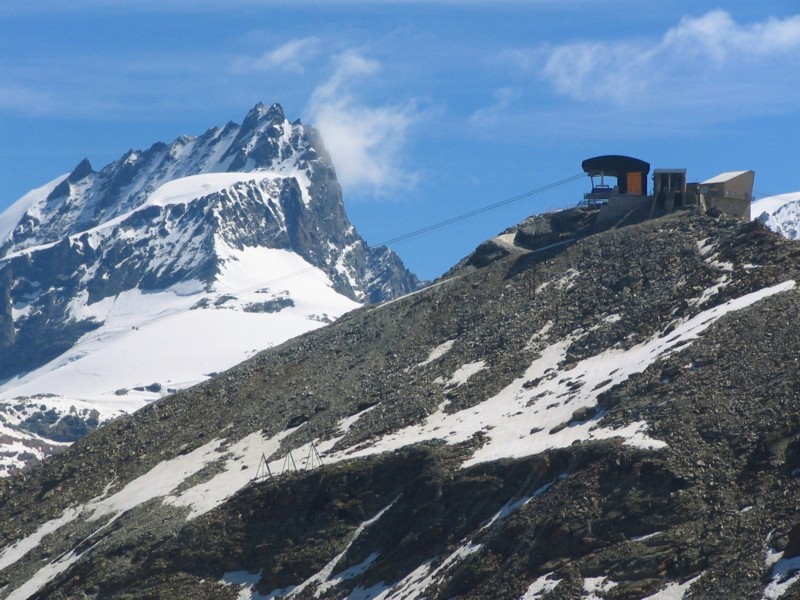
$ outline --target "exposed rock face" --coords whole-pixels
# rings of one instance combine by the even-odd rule
[[[97,172],[85,159],[70,174],[28,194],[0,216],[0,413],[7,416],[8,426],[48,434],[41,426],[52,409],[64,417],[96,421],[91,409],[70,411],[71,399],[64,399],[63,406],[38,409],[35,400],[8,395],[2,381],[24,375],[62,356],[92,332],[106,324],[107,304],[134,290],[150,296],[197,293],[197,304],[219,302],[214,289],[224,271],[250,249],[276,249],[294,253],[307,263],[305,267],[321,271],[338,294],[359,303],[381,302],[417,289],[419,283],[390,248],[369,248],[347,218],[333,165],[317,130],[299,122],[289,123],[279,105],[256,105],[240,125],[233,123],[212,129],[199,137],[182,136],[171,144],[158,143],[144,151],[132,151]],[[332,320],[341,313],[331,307],[314,325]],[[25,400],[25,413],[9,409]],[[273,279],[266,264],[261,281]],[[46,388],[42,393],[63,395],[62,390]],[[123,385],[109,381],[109,391]],[[234,363],[219,365],[219,371]]]
[[[151,405],[86,436],[62,454],[0,484],[0,588],[9,597],[169,597],[424,598],[643,598],[661,591],[704,598],[758,598],[784,590],[797,596],[797,500],[800,494],[800,395],[798,384],[800,247],[756,225],[683,213],[540,250],[505,242],[506,253],[466,268],[422,291],[386,305],[359,309],[327,327],[271,349],[205,383]]]

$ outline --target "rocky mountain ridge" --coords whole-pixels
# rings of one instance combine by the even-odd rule
[[[0,216],[0,440],[0,472],[17,467],[78,437],[98,424],[236,364],[254,352],[329,322],[361,303],[379,302],[415,290],[420,284],[390,248],[369,248],[347,218],[334,169],[318,131],[297,121],[289,123],[279,105],[256,105],[241,123],[211,129],[199,137],[182,136],[171,144],[156,143],[146,151],[132,151],[97,172],[85,159],[72,172],[25,196]],[[188,357],[199,347],[210,348],[191,371]],[[149,328],[136,345],[130,333]],[[150,370],[132,368],[150,362]]]
[[[197,596],[207,598],[606,598],[789,598],[800,594],[800,526],[795,505],[800,487],[800,433],[797,366],[800,245],[776,236],[759,224],[686,212],[600,233],[559,231],[563,218],[536,217],[506,231],[433,285],[395,301],[355,310],[329,327],[295,338],[193,388],[176,393],[81,439],[65,452],[0,483],[0,593],[8,598],[125,598]],[[575,222],[592,221],[589,208]]]
[[[219,172],[244,172],[268,169],[278,171],[306,167],[315,162],[320,166],[329,161],[316,131],[305,127],[299,121],[289,124],[280,105],[267,106],[258,103],[248,114],[240,126],[232,122],[221,128],[213,127],[200,137],[183,135],[170,144],[158,142],[146,150],[131,150],[96,173],[87,159],[82,160],[70,174],[51,182],[44,197],[27,194],[3,221],[1,254],[34,246],[58,241],[70,235],[85,231],[131,211],[146,203],[150,194],[163,184],[190,175]]]

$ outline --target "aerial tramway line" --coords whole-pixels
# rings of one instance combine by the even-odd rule
[[[389,246],[401,243],[406,241],[492,211],[522,200],[550,191],[585,177],[586,173],[580,173],[547,184],[441,221],[413,230],[378,243],[376,246]],[[86,338],[77,342],[70,349],[78,348],[96,342],[106,340],[131,331],[137,331],[142,328],[186,313],[191,309],[187,308],[152,318],[133,325],[128,329],[107,332],[103,334]],[[263,281],[246,288],[227,293],[236,299],[240,295],[265,287],[270,287],[282,282],[300,277],[314,271],[318,267],[311,266],[270,280]],[[7,367],[20,367],[31,361],[27,360],[25,362],[11,363]]]

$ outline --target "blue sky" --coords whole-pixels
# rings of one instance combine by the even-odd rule
[[[800,126],[800,9],[794,0],[646,3],[630,0],[273,1],[75,0],[69,3],[41,0],[28,3],[2,3],[0,14],[0,211],[26,192],[70,170],[86,156],[97,169],[130,150],[241,119],[256,102],[281,102],[288,117],[319,126],[336,163],[349,215],[361,234],[373,244],[580,173],[581,160],[599,154],[626,154],[648,161],[653,168],[686,167],[689,180],[700,181],[727,170],[756,170],[755,190],[764,196],[800,190],[798,139]],[[582,180],[394,246],[410,268],[426,279],[439,275],[485,239],[532,213],[574,205],[589,185]]]

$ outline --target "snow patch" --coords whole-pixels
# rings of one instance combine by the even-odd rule
[[[339,421],[337,424],[340,433],[345,433],[364,415],[377,407],[377,404],[367,408],[364,410]]]
[[[371,518],[361,523],[357,528],[343,551],[328,562],[323,569],[292,590],[286,597],[293,597],[300,594],[311,585],[316,585],[315,597],[319,597],[329,589],[344,581],[351,579],[359,573],[367,569],[377,557],[376,553],[356,567],[347,570],[332,578],[333,571],[352,545],[356,541],[366,528],[378,521],[395,503],[399,498],[399,496]]]
[[[700,306],[705,303],[731,282],[729,275],[724,275],[717,279],[715,284],[704,290],[698,298],[689,299],[689,304],[695,306]]]
[[[800,581],[800,556],[787,559],[783,558],[783,553],[781,552],[774,563],[771,574],[773,578],[765,589],[763,597],[764,600],[773,600],[782,596],[793,586]]]
[[[187,204],[197,199],[222,191],[240,183],[257,182],[270,178],[269,174],[262,172],[253,172],[247,173],[236,172],[232,173],[218,173],[194,175],[183,177],[166,182],[150,194],[143,206],[158,206],[163,207],[176,204]]]
[[[417,364],[416,367],[422,367],[433,362],[437,360],[443,356],[452,349],[453,345],[455,344],[456,340],[449,340],[432,349],[427,359],[422,362]]]
[[[708,240],[711,238],[706,238],[699,240],[696,243],[698,250],[701,256],[705,256],[714,250],[716,244],[712,242],[709,245]]]
[[[446,387],[458,387],[467,383],[470,378],[479,372],[486,369],[485,361],[481,360],[463,365],[456,370],[451,377],[445,384]]]
[[[519,600],[538,600],[556,588],[561,581],[561,580],[553,577],[553,572],[541,576],[529,585],[529,586],[525,593],[521,596]]]
[[[652,533],[638,536],[631,536],[629,541],[638,542],[645,541],[660,535],[664,532],[660,531],[657,531]]]
[[[194,451],[195,461],[187,462],[192,472],[178,478],[181,482],[207,465],[215,462],[220,471],[206,481],[178,493],[172,493],[178,486],[174,485],[157,496],[165,496],[165,502],[180,507],[186,507],[190,509],[187,519],[191,520],[208,512],[222,503],[241,489],[252,482],[256,469],[263,457],[268,457],[278,450],[283,439],[296,429],[290,429],[270,438],[265,439],[261,431],[257,431],[226,447],[221,446],[219,440],[207,444],[201,452]],[[269,465],[273,472],[279,472],[281,460],[276,460]],[[133,482],[136,489],[141,488],[143,482],[137,480]],[[154,470],[155,474],[161,469],[157,466]]]
[[[540,293],[551,285],[558,289],[563,291],[571,289],[575,284],[577,278],[580,274],[580,272],[573,268],[569,268],[561,278],[553,281],[548,281],[541,284],[535,289],[535,294]]]
[[[552,328],[554,324],[552,321],[549,321],[543,325],[541,329],[534,333],[529,339],[525,346],[525,350],[536,350],[540,347],[540,343],[546,340],[549,332]]]
[[[681,584],[675,582],[671,583],[658,592],[642,599],[643,600],[682,600],[693,584],[702,577],[703,573]]]
[[[527,504],[533,499],[543,494],[555,484],[559,481],[568,478],[565,472],[555,479],[543,485],[529,495],[515,500],[511,500],[504,505],[481,529],[481,531],[489,528],[499,521],[504,519],[517,510]]]
[[[583,589],[586,594],[582,598],[581,600],[602,600],[594,593],[597,592],[603,593],[609,591],[618,585],[618,583],[610,580],[606,577],[592,577],[584,578]]]

